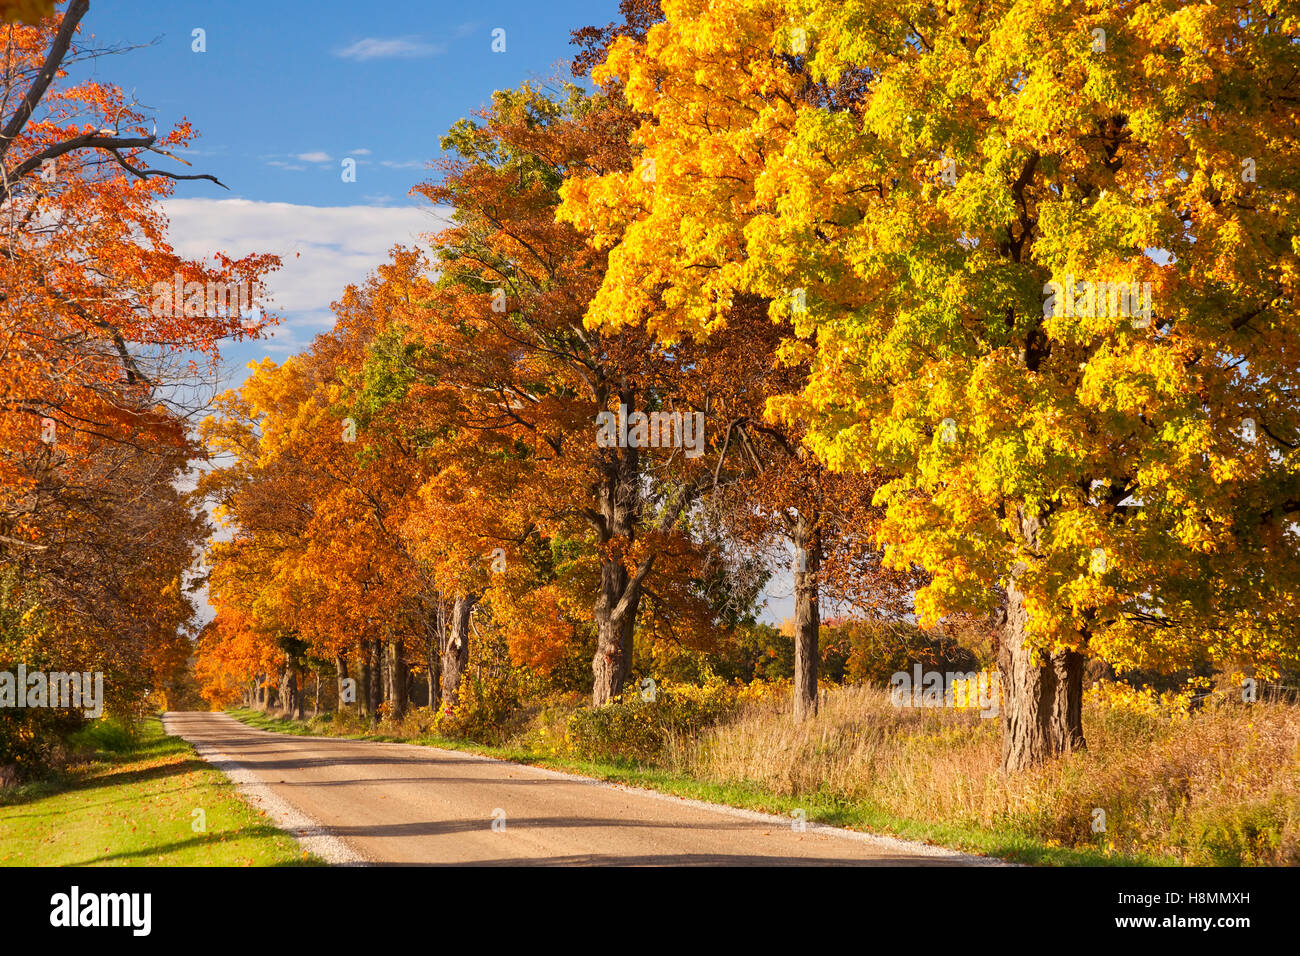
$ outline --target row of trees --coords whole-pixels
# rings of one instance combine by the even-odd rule
[[[148,127],[143,113],[118,88],[95,80],[69,84],[66,69],[101,53],[78,39],[88,0],[71,0],[60,18],[39,19],[51,5],[24,4],[8,12],[31,21],[0,26],[0,397],[0,670],[101,671],[110,708],[126,711],[182,674],[193,647],[187,637],[194,611],[185,577],[210,532],[179,485],[201,448],[192,440],[195,374],[223,339],[257,334],[261,325],[230,310],[190,315],[154,310],[154,283],[242,283],[254,290],[275,261],[261,255],[206,263],[184,260],[171,250],[157,205],[179,179],[208,178],[156,169],[150,161],[185,146],[195,134],[184,124],[163,135]],[[48,740],[32,729],[45,718],[33,711],[5,709],[0,764],[28,760]]]
[[[554,95],[534,87],[499,93],[479,121],[461,121],[445,139],[441,178],[416,189],[455,210],[450,226],[434,239],[433,258],[403,248],[361,288],[350,288],[335,306],[339,322],[307,352],[279,366],[264,362],[206,426],[211,448],[231,464],[208,475],[204,487],[231,521],[233,539],[213,546],[212,600],[216,609],[204,681],[231,694],[252,674],[276,673],[263,652],[281,652],[291,671],[323,659],[360,682],[362,710],[405,711],[406,665],[418,662],[428,681],[426,700],[454,704],[469,651],[471,613],[478,609],[509,636],[517,659],[545,667],[561,658],[563,645],[594,633],[593,702],[601,705],[620,694],[632,668],[635,632],[699,645],[749,610],[764,576],[752,551],[779,537],[794,548],[798,570],[798,713],[815,708],[818,612],[823,581],[861,583],[880,567],[849,528],[867,527],[873,483],[865,478],[831,477],[799,448],[799,432],[763,421],[762,402],[796,384],[802,372],[774,361],[780,335],[754,300],[737,310],[733,329],[705,343],[661,347],[639,330],[604,335],[584,328],[583,314],[603,275],[605,258],[554,215],[567,171],[629,168],[631,115],[619,96],[592,95],[571,84]],[[681,429],[658,448],[639,441],[598,444],[597,412],[621,408],[624,418],[649,412],[703,420],[696,445]]]
[[[1300,65],[1294,17],[1269,0],[1234,5],[933,3],[813,0],[624,0],[624,23],[578,31],[575,69],[600,85],[498,92],[490,109],[447,135],[439,178],[416,191],[455,212],[427,253],[405,249],[338,304],[338,326],[285,366],[263,365],[207,428],[215,448],[233,459],[207,486],[232,520],[234,539],[213,549],[215,622],[206,658],[255,662],[348,657],[388,671],[393,709],[403,709],[402,668],[421,658],[446,702],[456,697],[476,607],[508,633],[516,660],[540,661],[588,628],[595,634],[592,704],[617,697],[629,676],[635,639],[709,640],[753,599],[766,548],[794,552],[796,718],[815,714],[819,609],[830,595],[894,616],[912,608],[927,625],[960,614],[997,621],[1005,767],[1013,771],[1082,745],[1082,666],[1092,656],[1122,668],[1224,667],[1266,676],[1297,663],[1297,368],[1296,111]],[[599,414],[702,415],[701,448],[597,441]],[[1145,307],[1113,293],[1120,286],[1145,290]]]

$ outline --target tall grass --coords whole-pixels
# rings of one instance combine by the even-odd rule
[[[791,722],[787,700],[774,696],[746,705],[737,716],[694,737],[673,737],[663,757],[672,770],[717,783],[742,783],[785,796],[834,795],[897,816],[1019,831],[1051,845],[1097,848],[1114,852],[1176,857],[1193,864],[1244,865],[1300,865],[1300,707],[1282,703],[1219,703],[1188,714],[1166,704],[1135,703],[1131,697],[1092,691],[1085,698],[1084,723],[1089,749],[1011,777],[1001,773],[998,721],[947,708],[895,708],[887,691],[862,686],[831,689],[824,694],[819,717],[800,726]]]

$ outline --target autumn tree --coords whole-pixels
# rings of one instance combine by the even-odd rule
[[[586,540],[600,570],[591,616],[596,632],[593,702],[604,703],[620,692],[632,666],[634,628],[656,563],[684,574],[693,546],[681,523],[711,475],[696,454],[680,447],[644,447],[634,442],[599,443],[598,414],[625,415],[660,410],[693,416],[692,408],[676,405],[674,385],[686,356],[659,348],[640,332],[602,336],[584,328],[581,320],[603,270],[603,255],[583,248],[580,236],[553,218],[559,184],[568,169],[612,169],[624,162],[630,118],[619,102],[589,97],[573,86],[554,97],[530,86],[495,94],[493,108],[476,121],[461,121],[446,138],[442,179],[416,188],[433,202],[453,206],[452,224],[435,238],[435,264],[441,276],[435,296],[403,317],[412,349],[404,359],[417,371],[410,400],[426,403],[425,428],[443,428],[456,437],[460,475],[454,485],[479,489],[479,508],[490,509],[503,541],[520,540],[535,527],[543,536]],[[475,538],[487,545],[490,533]]]
[[[1004,765],[1013,770],[1084,744],[1079,708],[1084,657],[1098,653],[1120,666],[1178,667],[1192,661],[1245,660],[1266,671],[1294,658],[1295,425],[1292,282],[1296,154],[1281,132],[1294,122],[1295,22],[1269,2],[1231,9],[1108,3],[1082,10],[1051,4],[918,4],[671,1],[644,41],[619,39],[598,75],[617,75],[634,107],[650,115],[635,141],[665,174],[651,184],[623,174],[567,183],[565,211],[611,250],[608,276],[589,313],[601,325],[644,324],[668,339],[720,323],[737,289],[765,295],[804,339],[789,347],[811,364],[808,385],[773,410],[808,427],[807,443],[835,470],[878,468],[899,474],[879,496],[889,510],[880,536],[897,565],[921,564],[933,577],[916,599],[924,619],[1001,602]]]
[[[78,39],[88,2],[71,0],[60,17],[5,24],[0,75],[0,342],[0,560],[21,593],[16,599],[40,609],[48,625],[42,633],[42,655],[52,665],[106,673],[111,705],[132,712],[188,658],[190,565],[207,528],[180,487],[199,452],[188,429],[193,409],[177,386],[214,367],[221,341],[257,334],[265,323],[242,314],[238,297],[212,304],[205,293],[213,286],[243,288],[251,301],[275,261],[271,256],[217,257],[214,265],[184,259],[171,250],[158,204],[179,180],[214,180],[212,175],[172,172],[151,162],[187,144],[195,135],[186,123],[162,134],[119,88],[101,81],[67,84],[66,65],[97,55]]]

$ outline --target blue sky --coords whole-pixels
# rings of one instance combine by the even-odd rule
[[[166,208],[176,249],[189,257],[269,251],[285,257],[286,267],[270,281],[276,310],[286,319],[272,340],[227,348],[227,382],[243,380],[246,363],[268,355],[277,361],[302,348],[332,323],[328,304],[387,258],[387,249],[439,226],[430,207],[407,196],[411,187],[429,175],[428,163],[439,155],[439,139],[456,120],[487,104],[493,90],[517,86],[526,80],[565,76],[572,29],[618,20],[617,0],[485,0],[471,4],[403,0],[287,2],[126,0],[94,3],[82,26],[82,43],[99,47],[148,44],[73,71],[73,80],[89,75],[120,87],[156,117],[160,131],[187,117],[200,136],[184,155],[198,172],[214,173],[230,190],[205,182],[181,182]],[[342,161],[356,161],[356,182],[343,182]],[[493,30],[504,30],[505,52],[493,52]],[[202,29],[205,52],[195,52],[195,29]]]

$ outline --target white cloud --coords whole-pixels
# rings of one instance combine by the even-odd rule
[[[312,151],[304,153],[298,154],[294,157],[302,162],[319,163],[326,163],[331,161],[331,155],[322,151]]]
[[[167,199],[161,204],[170,222],[169,237],[178,254],[194,259],[209,259],[218,250],[236,257],[252,253],[271,253],[282,257],[282,269],[269,275],[270,310],[286,319],[277,329],[275,338],[265,343],[268,352],[289,352],[306,346],[314,335],[333,325],[330,303],[338,299],[347,285],[363,282],[367,274],[387,261],[389,251],[394,244],[417,245],[422,235],[442,230],[446,223],[446,210],[422,205],[318,207],[237,199]]]
[[[305,166],[294,164],[279,160],[268,160],[267,165],[291,171],[301,171],[306,169]]]
[[[360,156],[368,156],[372,154],[371,150],[367,148],[362,148],[349,151],[349,155]]]
[[[393,38],[364,38],[340,50],[335,51],[335,55],[342,58],[363,61],[382,58],[416,58],[439,55],[447,51],[446,45],[429,43],[416,36],[408,36]]]
[[[340,298],[347,284],[361,283],[370,272],[388,260],[388,252],[394,244],[416,245],[422,235],[445,228],[447,210],[425,206],[364,206],[318,207],[237,199],[168,199],[160,203],[169,221],[168,237],[177,253],[191,259],[209,259],[218,250],[237,257],[251,253],[280,254],[283,268],[269,276],[268,285],[274,301],[271,311],[285,319],[266,339],[229,345],[222,350],[226,358],[223,387],[238,386],[249,375],[245,363],[268,355],[278,362],[310,346],[313,337],[334,325],[330,303]],[[212,618],[206,587],[194,594],[199,626]]]
[[[382,160],[379,164],[387,168],[394,169],[408,169],[425,168],[428,163],[417,160],[409,160],[400,162],[391,160]]]

